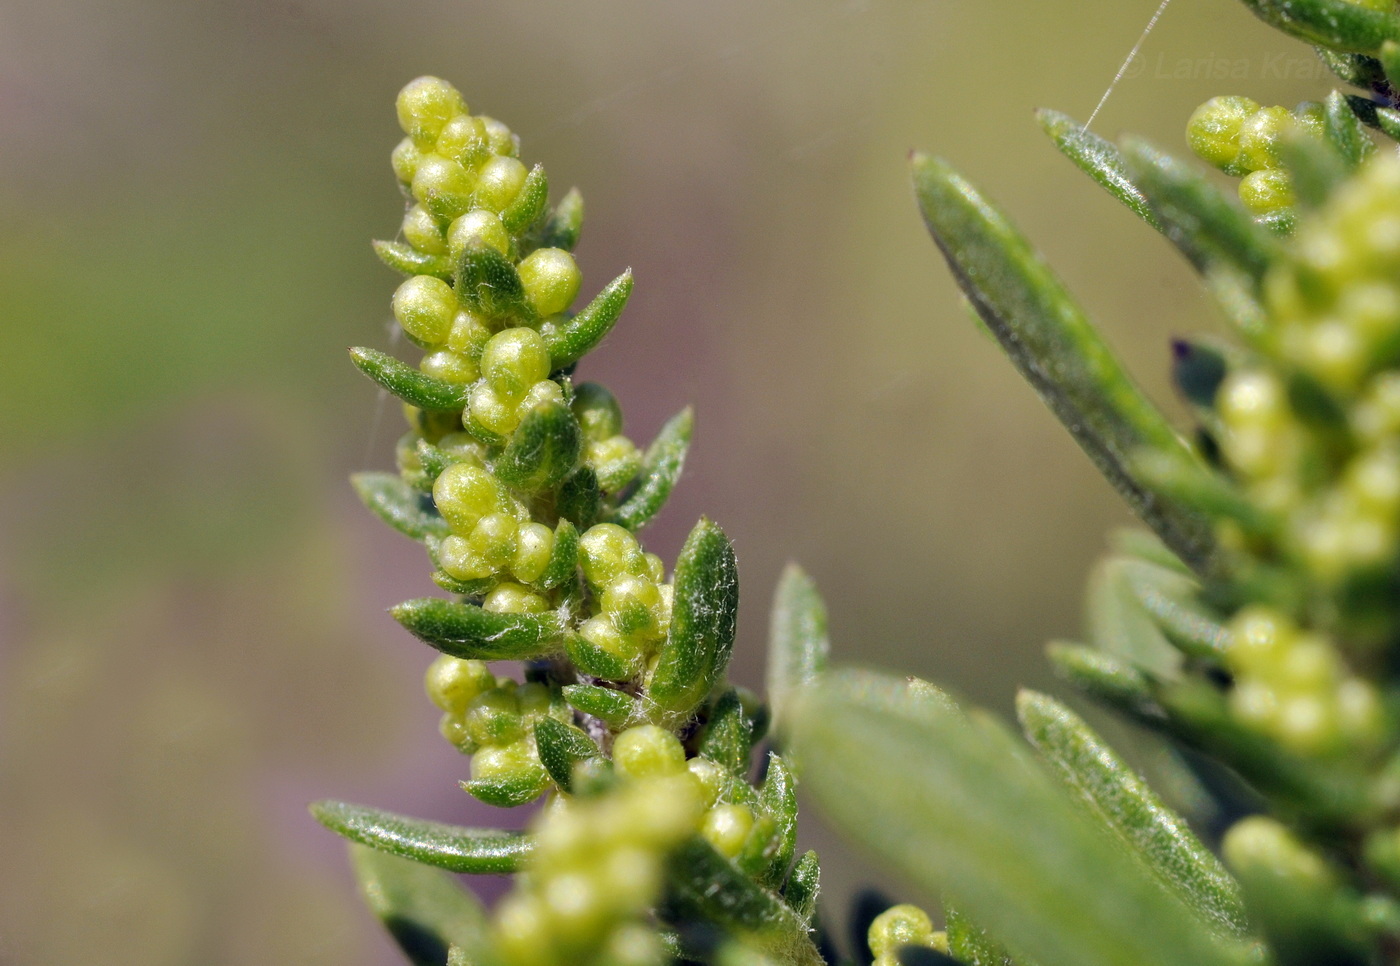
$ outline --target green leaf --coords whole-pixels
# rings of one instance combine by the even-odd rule
[[[803,756],[804,782],[832,820],[932,898],[946,885],[955,891],[960,908],[1016,952],[1026,951],[1042,966],[1237,966],[1245,960],[1245,948],[1214,935],[1191,909],[1132,858],[1111,835],[1087,821],[1058,784],[1028,759],[1012,735],[989,719],[974,722],[948,711],[913,719],[872,704],[839,673],[829,672],[796,702],[793,740]]]
[[[372,243],[375,254],[388,267],[407,276],[428,275],[447,281],[452,281],[452,267],[448,259],[442,256],[426,254],[418,251],[406,243],[376,240]]]
[[[738,602],[738,574],[734,550],[721,528],[703,517],[689,535],[678,557],[673,580],[673,609],[667,637],[657,656],[657,662],[644,691],[646,699],[657,709],[662,720],[684,720],[709,694],[723,675],[731,656],[736,630]]]
[[[793,695],[816,678],[827,666],[830,650],[826,608],[813,580],[798,565],[790,563],[784,570],[777,587],[771,615],[768,652],[767,689],[776,729],[781,730],[785,725],[786,708]]]
[[[528,768],[511,777],[463,781],[459,783],[461,788],[480,801],[497,807],[514,808],[527,804],[542,795],[550,785],[550,778],[543,768],[536,769]]]
[[[1119,561],[1117,579],[1124,590],[1129,593],[1153,620],[1169,642],[1186,655],[1221,662],[1228,644],[1228,633],[1215,613],[1199,599],[1200,587],[1198,582],[1176,570],[1140,560],[1124,559]]]
[[[578,529],[567,519],[561,519],[555,529],[554,541],[550,560],[538,582],[543,589],[553,589],[565,583],[575,576],[578,567],[579,539]]]
[[[423,410],[436,411],[460,410],[466,403],[470,384],[451,383],[426,374],[385,353],[365,347],[354,347],[349,350],[353,363],[382,388],[406,402]]]
[[[579,729],[549,717],[543,717],[536,723],[534,733],[540,761],[559,788],[566,793],[572,793],[573,767],[581,761],[602,755],[596,743],[589,736]]]
[[[1273,530],[1273,524],[1263,511],[1238,488],[1235,482],[1221,473],[1202,464],[1199,460],[1158,452],[1143,452],[1136,455],[1132,463],[1140,477],[1160,493],[1166,494],[1181,504],[1193,507],[1209,517],[1227,519],[1239,524],[1249,535],[1267,535]]]
[[[369,807],[334,801],[321,801],[310,806],[311,814],[324,826],[351,840],[378,850],[457,873],[488,874],[512,874],[531,852],[532,842],[524,833],[461,827],[408,817]]]
[[[612,652],[600,647],[581,634],[570,630],[565,637],[565,649],[571,663],[580,671],[587,675],[606,681],[620,682],[630,680],[637,670],[634,664]]]
[[[1246,6],[1265,22],[1296,38],[1341,52],[1376,53],[1385,41],[1400,39],[1400,21],[1395,16],[1366,8],[1346,0],[1242,0]]]
[[[1092,697],[1109,705],[1140,721],[1153,722],[1160,720],[1164,713],[1157,701],[1150,679],[1140,671],[1093,648],[1055,641],[1046,647],[1047,658],[1059,676]]]
[[[690,840],[673,854],[669,867],[668,879],[670,898],[685,912],[699,920],[744,933],[751,946],[791,966],[825,966],[811,939],[807,921],[774,894],[756,884],[699,837]]]
[[[1017,698],[1017,713],[1026,736],[1065,784],[1140,855],[1149,867],[1224,935],[1244,936],[1247,922],[1239,887],[1216,858],[1190,830],[1185,821],[1169,809],[1133,770],[1128,767],[1079,716],[1047,695],[1022,690]]]
[[[491,577],[468,580],[459,580],[439,568],[430,574],[430,579],[442,589],[454,594],[466,597],[482,597],[491,590],[497,581]]]
[[[1393,140],[1400,140],[1400,111],[1390,107],[1384,107],[1367,98],[1348,94],[1347,99],[1353,111],[1363,123],[1377,129]]]
[[[797,862],[783,889],[783,898],[802,920],[809,922],[815,914],[820,891],[820,867],[817,852],[809,850]]]
[[[945,901],[946,927],[949,949],[957,961],[968,966],[1016,966],[1015,960],[953,904]]]
[[[1329,141],[1352,170],[1358,167],[1377,149],[1345,96],[1334,89],[1324,101],[1326,135]]]
[[[569,520],[581,531],[585,531],[597,523],[601,510],[602,496],[595,471],[586,466],[580,466],[561,483],[555,506],[560,517]]]
[[[554,369],[562,369],[575,362],[598,346],[615,325],[628,301],[633,288],[633,276],[630,268],[610,283],[579,313],[562,324],[548,322],[540,328],[549,351]]]
[[[1222,263],[1241,271],[1256,287],[1270,266],[1280,257],[1279,243],[1269,232],[1258,225],[1235,199],[1229,197],[1201,172],[1137,139],[1129,139],[1122,149],[1129,172],[1157,213],[1167,236],[1200,271],[1209,273]]]
[[[1123,158],[1117,147],[1111,142],[1088,131],[1067,115],[1056,111],[1043,109],[1036,112],[1037,119],[1062,153],[1119,201],[1154,228],[1162,230],[1146,198],[1130,178]]]
[[[486,914],[477,900],[457,885],[449,873],[361,845],[350,844],[349,853],[365,901],[415,966],[445,966],[450,945],[472,953],[480,963],[493,960]]]
[[[1144,396],[1044,262],[998,211],[944,162],[916,154],[913,163],[914,182],[926,224],[943,253],[957,281],[1018,369],[1130,506],[1184,560],[1197,569],[1206,570],[1213,554],[1213,534],[1206,520],[1156,495],[1138,479],[1129,462],[1132,454],[1144,448],[1191,455],[1159,410]]]
[[[718,764],[734,775],[747,775],[754,736],[753,723],[745,712],[737,691],[731,687],[719,698],[711,712],[710,718],[701,734],[697,754]]]
[[[514,236],[519,236],[533,228],[544,215],[547,208],[548,190],[548,179],[542,164],[536,164],[529,173],[514,200],[501,214],[501,221],[507,231]]]
[[[351,482],[361,500],[376,516],[402,534],[421,541],[430,536],[440,538],[447,536],[450,530],[445,520],[436,512],[430,497],[411,487],[395,474],[366,472],[352,475]]]
[[[1379,61],[1372,57],[1356,54],[1339,53],[1320,46],[1313,49],[1328,68],[1341,79],[1348,83],[1368,90],[1386,82],[1385,73]]]
[[[607,520],[634,532],[640,529],[660,511],[669,497],[682,471],[693,429],[693,410],[689,406],[673,417],[663,426],[644,457],[637,483],[621,504],[609,512]]]
[[[1175,677],[1180,673],[1181,655],[1171,644],[1128,584],[1124,569],[1148,566],[1132,561],[1111,557],[1099,562],[1091,575],[1086,596],[1086,623],[1091,643],[1098,649],[1161,677]]]
[[[420,438],[415,442],[415,453],[420,461],[422,477],[430,486],[442,472],[455,462],[454,458],[424,439]]]
[[[584,213],[583,199],[577,188],[571,188],[554,210],[544,227],[540,237],[540,247],[553,247],[571,251],[576,247],[581,231]]]
[[[391,616],[421,640],[446,654],[463,659],[498,660],[535,658],[558,651],[563,627],[557,614],[518,614],[487,611],[476,605],[430,598],[408,600],[390,609]]]
[[[583,443],[582,432],[569,407],[557,402],[539,404],[527,412],[501,454],[493,464],[493,473],[507,485],[529,493],[536,493],[558,484],[575,468]]]
[[[516,269],[507,257],[486,243],[474,239],[468,244],[459,261],[454,289],[459,300],[466,306],[491,318],[510,316],[527,318],[533,315],[524,294],[524,290]]]
[[[637,700],[623,691],[594,685],[576,684],[564,686],[562,690],[565,699],[571,707],[580,712],[598,719],[614,729],[622,729],[636,714]]]
[[[798,810],[795,778],[782,757],[770,751],[766,776],[759,792],[759,802],[761,810],[774,821],[776,830],[776,843],[761,881],[772,887],[780,886],[786,878],[796,853]]]

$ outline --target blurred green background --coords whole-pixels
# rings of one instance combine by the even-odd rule
[[[397,959],[356,903],[340,845],[305,815],[306,801],[335,796],[462,823],[500,821],[455,788],[466,764],[439,739],[418,679],[429,657],[384,615],[387,604],[432,590],[420,551],[361,512],[344,479],[353,468],[387,466],[399,417],[347,363],[346,344],[387,345],[392,276],[372,259],[368,239],[394,235],[402,207],[388,167],[397,87],[420,72],[453,79],[474,107],[508,121],[557,186],[581,185],[590,211],[580,255],[591,291],[631,264],[639,287],[618,331],[583,370],[616,388],[639,440],[688,401],[698,405],[698,435],[684,483],[647,542],[669,559],[702,511],[723,522],[739,549],[745,597],[736,677],[758,685],[769,595],[784,560],[801,560],[827,592],[840,657],[910,669],[1005,710],[1017,683],[1049,685],[1038,655],[1044,639],[1077,633],[1082,581],[1109,528],[1126,520],[1115,499],[961,308],[913,208],[903,163],[912,146],[946,154],[1002,202],[1051,258],[1157,399],[1174,406],[1164,379],[1168,336],[1218,325],[1191,276],[1162,242],[1055,155],[1030,118],[1040,104],[1086,117],[1156,4],[938,0],[374,2],[370,0],[190,0],[117,4],[11,0],[0,7],[0,313],[0,962],[7,964],[383,964]],[[1106,135],[1134,129],[1178,151],[1187,113],[1208,95],[1236,92],[1287,105],[1325,89],[1308,49],[1272,34],[1228,0],[1177,0],[1095,127]],[[857,859],[831,851],[826,894],[837,901],[872,873]]]

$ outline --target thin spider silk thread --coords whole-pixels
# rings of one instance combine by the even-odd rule
[[[1155,27],[1172,0],[1163,0],[1160,4],[1135,44],[1130,51],[1084,126],[1084,131],[1088,130],[1124,76],[1134,60],[1139,54],[1148,37]]]

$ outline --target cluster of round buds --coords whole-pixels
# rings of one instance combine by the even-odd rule
[[[947,933],[935,930],[927,913],[920,908],[911,904],[899,904],[888,909],[873,920],[868,931],[867,942],[874,961],[872,966],[899,966],[899,950],[910,946],[933,949],[945,954],[949,952]]]
[[[443,711],[439,729],[446,739],[464,753],[471,755],[471,780],[533,789],[536,796],[548,786],[550,780],[539,758],[534,735],[535,725],[554,710],[549,687],[538,683],[520,684],[511,679],[495,677],[483,662],[442,655],[433,662],[426,675],[425,687],[431,701]]]
[[[1235,678],[1230,695],[1231,710],[1237,720],[1271,737],[1299,755],[1330,755],[1369,750],[1384,734],[1384,719],[1379,695],[1372,683],[1350,674],[1335,646],[1320,634],[1300,630],[1282,614],[1265,606],[1250,606],[1239,612],[1230,623],[1226,661]]]
[[[582,383],[575,388],[572,410],[582,429],[584,437],[583,462],[596,473],[601,490],[608,493],[618,493],[635,478],[641,466],[642,457],[634,443],[622,433],[622,412],[617,400],[609,390],[597,383]]]
[[[1277,106],[1265,108],[1249,98],[1241,96],[1222,96],[1213,98],[1197,108],[1188,122],[1187,137],[1191,148],[1200,157],[1228,174],[1242,178],[1238,189],[1241,201],[1256,215],[1278,217],[1290,215],[1296,203],[1291,179],[1279,161],[1278,146],[1281,138],[1299,129],[1321,135],[1325,124],[1322,105],[1306,101],[1293,111]]]
[[[1266,277],[1265,296],[1271,319],[1268,348],[1340,416],[1340,432],[1308,419],[1297,409],[1297,387],[1276,369],[1248,365],[1227,376],[1215,398],[1223,432],[1220,445],[1227,464],[1246,487],[1255,504],[1281,522],[1286,551],[1326,585],[1338,585],[1353,575],[1379,572],[1392,565],[1400,548],[1400,374],[1395,368],[1400,337],[1400,285],[1394,280],[1400,268],[1400,160],[1377,156],[1300,230],[1292,246],[1293,256]]]
[[[514,613],[540,613],[550,608],[550,600],[526,586],[539,580],[552,558],[556,535],[549,527],[532,519],[528,509],[471,453],[469,440],[442,438],[438,446],[459,459],[439,474],[433,485],[433,501],[452,531],[438,546],[437,556],[440,568],[456,580],[467,581],[502,578],[486,596],[482,606],[489,610]]]
[[[621,526],[606,523],[592,526],[579,539],[580,563],[595,603],[595,613],[578,627],[578,635],[570,646],[570,655],[583,671],[605,680],[622,681],[636,677],[666,637],[671,618],[673,587],[665,582],[664,564],[657,555],[644,552],[633,534]]]
[[[595,794],[555,798],[536,824],[536,847],[515,891],[498,905],[494,930],[498,950],[508,966],[657,966],[670,960],[647,916],[660,895],[666,859],[671,851],[694,834],[704,815],[706,791],[702,782],[688,769],[681,744],[671,733],[649,725],[619,733],[614,745],[614,770],[617,780]]]

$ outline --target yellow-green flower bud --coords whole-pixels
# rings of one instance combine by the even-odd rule
[[[631,637],[621,634],[607,617],[597,616],[584,621],[578,628],[579,635],[592,645],[618,661],[622,666],[622,670],[616,679],[621,680],[632,677],[641,669],[645,655],[642,646]]]
[[[1241,128],[1245,121],[1260,110],[1260,104],[1246,97],[1238,96],[1220,96],[1207,101],[1193,112],[1187,126],[1187,138],[1192,150],[1205,161],[1227,172],[1236,173],[1238,169]]]
[[[524,184],[528,173],[524,165],[515,158],[497,155],[485,162],[479,170],[472,199],[475,206],[499,214],[513,202]]]
[[[434,215],[442,219],[452,219],[465,212],[470,208],[474,183],[472,175],[458,163],[435,154],[427,154],[421,158],[413,177],[411,191],[414,198]]]
[[[521,326],[504,330],[491,338],[482,353],[480,366],[483,377],[498,394],[506,399],[518,401],[538,382],[546,379],[550,370],[550,357],[548,349],[539,333],[530,328]]]
[[[605,587],[620,575],[638,573],[646,567],[645,559],[636,538],[627,530],[614,524],[598,524],[586,531],[580,538],[581,565],[588,581],[597,588]]]
[[[472,242],[486,245],[505,255],[510,254],[511,238],[497,215],[480,207],[467,212],[454,220],[449,227],[447,234],[448,251],[455,262]]]
[[[447,250],[447,243],[443,228],[437,217],[421,205],[414,204],[406,213],[401,228],[403,236],[415,249],[428,254],[444,254]]]
[[[442,437],[437,444],[438,449],[455,460],[480,465],[484,463],[486,455],[485,449],[480,442],[464,432],[453,432]]]
[[[1282,169],[1267,169],[1253,172],[1244,177],[1238,188],[1239,196],[1243,204],[1256,214],[1268,214],[1292,208],[1296,205],[1296,196],[1293,189],[1291,177]]]
[[[662,598],[656,584],[644,577],[621,575],[607,585],[602,597],[602,608],[618,631],[625,636],[637,636],[654,637],[660,627],[662,611]]]
[[[447,347],[474,360],[479,360],[486,344],[494,333],[487,320],[478,314],[468,309],[459,309],[454,318],[447,339]]]
[[[484,747],[507,746],[519,740],[525,733],[518,700],[514,691],[503,687],[496,687],[479,694],[470,702],[463,716],[467,731],[476,742]],[[478,777],[474,766],[473,777]]]
[[[517,549],[518,521],[512,514],[504,512],[493,512],[482,516],[473,529],[468,539],[469,546],[474,554],[491,565],[494,570],[504,569],[514,557]]]
[[[554,547],[554,532],[544,525],[537,522],[530,522],[520,527],[516,553],[510,564],[511,573],[518,579],[526,583],[532,583],[540,579],[550,562]]]
[[[456,298],[450,286],[436,277],[421,275],[407,279],[399,286],[392,297],[391,306],[395,318],[408,336],[420,345],[437,346],[445,342],[458,310]]]
[[[742,849],[754,824],[754,816],[750,809],[744,806],[735,804],[718,804],[705,813],[701,829],[702,836],[721,854],[731,858],[738,855]]]
[[[871,953],[877,958],[896,955],[899,949],[908,946],[935,948],[935,931],[928,914],[918,907],[910,904],[900,904],[888,909],[873,920],[868,931],[867,940]]]
[[[449,120],[437,136],[433,151],[462,165],[469,170],[478,166],[492,154],[485,127],[479,118],[462,113]]]
[[[445,712],[464,714],[470,702],[483,692],[496,686],[496,681],[484,662],[472,660],[463,660],[442,654],[431,663],[425,677],[425,689],[431,701]]]
[[[473,551],[467,539],[454,534],[445,538],[440,545],[438,551],[438,563],[442,570],[454,579],[464,581],[478,580],[492,576],[496,573],[496,568]]]
[[[1228,625],[1229,639],[1228,659],[1231,666],[1238,671],[1264,675],[1271,675],[1286,651],[1287,645],[1292,641],[1293,629],[1284,617],[1273,609],[1260,606],[1252,606],[1241,610]]]
[[[485,598],[482,605],[484,610],[503,613],[543,613],[550,609],[548,601],[542,596],[519,584],[508,582],[503,582],[495,587]]]
[[[555,248],[543,248],[535,251],[520,262],[518,272],[527,298],[539,316],[551,316],[564,311],[572,304],[579,291],[582,275],[572,255],[564,250]]]
[[[475,781],[517,781],[523,776],[529,776],[532,781],[538,781],[545,773],[538,759],[534,741],[531,737],[520,737],[507,744],[499,745],[487,745],[483,742],[483,746],[472,758],[470,768],[471,779]],[[517,726],[521,723],[518,717],[514,719]]]
[[[423,76],[410,82],[397,94],[396,107],[400,127],[416,142],[425,147],[431,145],[448,121],[456,116],[467,112],[467,107],[460,94],[450,83],[432,76]]]
[[[421,160],[425,152],[421,151],[408,136],[401,140],[391,152],[391,165],[397,180],[404,186],[411,185]]]
[[[625,730],[616,737],[613,748],[613,759],[616,770],[628,778],[638,779],[658,777],[680,773],[686,769],[685,752],[678,738],[669,731],[654,725],[642,725]]]
[[[728,775],[723,767],[709,759],[697,757],[690,759],[686,762],[687,769],[697,778],[703,791],[704,808],[708,809],[716,803],[723,792],[729,780]]]
[[[1277,148],[1280,138],[1293,129],[1297,123],[1292,113],[1280,105],[1260,109],[1244,121],[1240,127],[1238,164],[1246,171],[1258,171],[1278,167],[1280,163],[1277,154]]]
[[[489,432],[504,436],[509,434],[519,425],[520,417],[517,408],[517,400],[505,397],[487,382],[481,382],[472,390],[466,414],[478,424]]]
[[[554,942],[567,950],[582,950],[597,942],[611,922],[604,904],[606,898],[597,887],[592,876],[582,871],[551,875],[542,883],[541,896],[549,920],[549,926]]]
[[[663,560],[657,555],[653,553],[645,553],[644,558],[645,568],[643,572],[659,585],[662,585],[665,579],[665,565]],[[663,586],[662,591],[665,597],[669,587]]]
[[[1283,825],[1271,818],[1255,815],[1239,821],[1226,832],[1222,842],[1222,853],[1229,867],[1251,878],[1261,874],[1290,881],[1295,884],[1320,893],[1331,890],[1334,885],[1334,877],[1322,859],[1299,843]]]
[[[518,412],[522,417],[531,410],[543,404],[558,404],[562,405],[564,401],[563,392],[558,383],[550,379],[543,379],[536,382],[525,395],[517,406]]]
[[[620,405],[614,395],[602,385],[590,381],[576,385],[571,408],[582,429],[586,439],[592,441],[603,441],[620,434],[623,426],[623,417]]]
[[[552,696],[549,687],[539,682],[529,682],[519,687],[516,692],[522,716],[531,724],[548,715],[552,708]]]
[[[461,715],[449,712],[442,715],[439,722],[439,731],[443,738],[464,754],[471,754],[478,750],[478,745],[471,737],[466,728],[465,722]]]
[[[512,966],[534,965],[549,966],[559,961],[551,948],[547,913],[542,902],[531,893],[517,892],[504,897],[496,907],[493,928],[494,944]]]
[[[641,467],[642,456],[630,439],[619,434],[602,441],[591,441],[586,444],[583,455],[585,463],[594,470],[603,491],[610,493],[618,492],[635,478]]]
[[[507,125],[497,119],[483,115],[479,119],[483,125],[491,150],[496,154],[514,157],[518,154],[519,148],[518,140]]]
[[[467,463],[457,463],[444,470],[434,482],[433,497],[435,505],[454,532],[460,535],[470,535],[480,519],[485,515],[507,509],[508,505],[499,482],[484,468]]]
[[[419,367],[422,372],[449,382],[466,384],[474,382],[479,376],[478,366],[468,357],[454,352],[449,349],[438,349],[426,355],[421,361]]]

